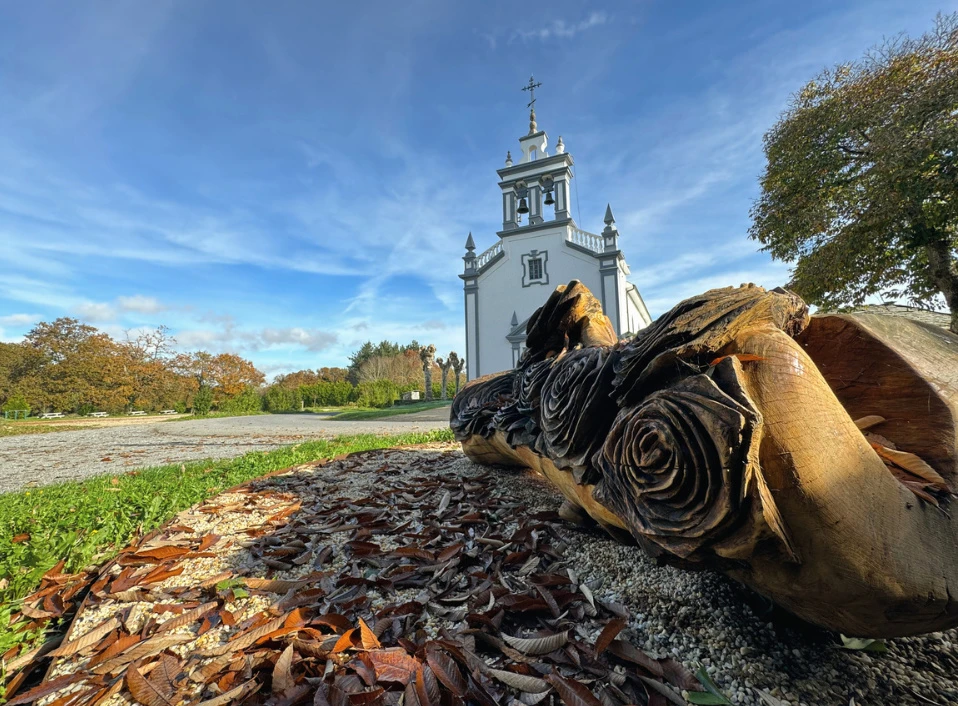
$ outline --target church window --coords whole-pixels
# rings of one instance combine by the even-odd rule
[[[542,258],[533,258],[528,261],[529,267],[529,278],[532,280],[537,280],[542,279]]]
[[[522,266],[522,286],[525,287],[532,285],[547,285],[549,282],[547,267],[548,259],[548,251],[542,251],[534,250],[521,256]]]

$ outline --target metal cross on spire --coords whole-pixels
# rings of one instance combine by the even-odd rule
[[[534,109],[534,104],[536,100],[534,94],[535,89],[542,86],[541,82],[535,82],[534,77],[530,75],[529,84],[521,89],[524,91],[529,91],[530,93],[531,100],[528,104],[527,107]]]

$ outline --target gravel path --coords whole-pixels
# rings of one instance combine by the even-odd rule
[[[203,419],[180,422],[160,422],[28,435],[20,435],[0,438],[0,493],[144,467],[210,458],[231,458],[253,451],[262,451],[313,439],[329,438],[345,434],[398,434],[439,429],[448,427],[448,408],[442,408],[370,421],[334,421],[321,414],[292,414]]]

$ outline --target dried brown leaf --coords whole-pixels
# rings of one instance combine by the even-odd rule
[[[609,621],[603,629],[595,642],[595,655],[599,656],[617,636],[627,624],[627,620],[620,618],[616,618]]]
[[[16,706],[29,703],[55,693],[79,680],[86,678],[86,674],[78,673],[64,675],[50,681],[42,683],[36,687],[6,702],[6,706]]]
[[[205,617],[218,608],[219,603],[216,601],[211,601],[186,612],[164,623],[158,627],[157,633],[163,632],[167,632],[192,623]]]
[[[356,628],[352,628],[339,637],[332,650],[333,654],[339,653],[352,648],[359,644],[357,633],[359,632]]]
[[[136,701],[144,706],[172,706],[173,702],[171,699],[172,691],[166,691],[143,676],[136,665],[132,665],[127,669],[126,676],[127,687],[130,693]]]
[[[108,660],[123,652],[142,641],[142,637],[139,633],[131,635],[126,635],[122,636],[105,649],[92,656],[87,664],[89,668]]]
[[[687,706],[686,701],[669,686],[657,680],[642,675],[638,675],[640,680],[650,688],[663,697],[677,706]]]
[[[891,449],[876,443],[870,444],[881,457],[890,461],[901,468],[931,484],[935,489],[945,492],[950,492],[950,487],[947,482],[937,471],[915,454]]]
[[[250,588],[270,592],[284,594],[291,590],[298,590],[307,586],[311,582],[304,580],[293,580],[267,579],[250,577],[242,579],[243,583]]]
[[[467,683],[455,661],[444,652],[437,649],[427,649],[426,654],[426,661],[438,680],[458,697],[462,697],[466,694]]]
[[[81,636],[62,645],[48,654],[52,657],[63,657],[72,655],[82,651],[92,646],[97,643],[104,637],[115,629],[119,628],[121,624],[117,618],[113,617]]]
[[[222,655],[228,652],[240,652],[261,639],[274,633],[282,628],[284,623],[285,617],[281,616],[259,627],[234,636],[226,644],[200,651],[196,653],[200,656],[217,656]]]
[[[131,555],[136,559],[141,560],[152,560],[159,561],[181,557],[187,554],[191,551],[188,547],[171,545],[157,547],[140,550]]]
[[[499,681],[513,688],[523,692],[537,694],[545,692],[550,689],[550,685],[544,680],[532,676],[519,674],[514,672],[489,668],[482,670]]]
[[[396,682],[406,685],[422,665],[419,660],[408,654],[403,648],[393,648],[373,650],[367,653],[372,664],[378,681],[389,682]]]
[[[636,648],[630,643],[618,639],[612,641],[608,648],[610,653],[623,660],[639,666],[654,676],[661,678],[664,674],[662,665],[642,651]]]
[[[680,689],[688,691],[698,691],[703,688],[692,672],[681,663],[672,658],[664,658],[658,660],[663,672],[663,678],[671,684]]]
[[[854,421],[855,425],[861,430],[864,431],[872,427],[882,423],[887,420],[885,418],[878,415],[867,415]]]
[[[234,688],[227,692],[208,700],[203,701],[195,706],[225,706],[232,703],[241,701],[249,695],[257,690],[260,686],[254,678]]]
[[[556,672],[545,676],[545,680],[554,687],[562,700],[568,706],[603,706],[599,700],[586,686],[575,680],[564,678]]]
[[[380,642],[373,631],[362,618],[359,618],[359,625],[362,649],[367,650],[371,650],[380,649],[382,646]]]
[[[532,638],[517,638],[503,633],[502,637],[505,642],[523,654],[536,656],[546,654],[562,647],[568,643],[568,631],[544,637]]]
[[[430,706],[440,704],[441,694],[438,682],[429,665],[422,665],[417,672],[415,680],[415,690],[419,701],[422,706]]]
[[[296,684],[292,672],[292,663],[294,651],[294,647],[291,643],[281,653],[274,666],[272,674],[272,692],[275,694],[283,693],[293,688]]]
[[[196,637],[190,634],[180,635],[172,635],[160,634],[139,643],[112,659],[97,666],[93,671],[97,674],[102,674],[113,672],[131,662],[151,656],[171,647],[193,641]]]

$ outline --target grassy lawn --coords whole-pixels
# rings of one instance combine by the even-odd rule
[[[32,645],[42,634],[17,632],[27,621],[10,625],[10,616],[16,611],[21,600],[37,589],[41,576],[63,558],[67,573],[108,560],[140,534],[151,531],[173,517],[177,513],[225,489],[276,470],[347,453],[401,445],[453,440],[451,430],[390,436],[362,435],[338,437],[332,440],[311,441],[266,452],[253,452],[234,459],[200,461],[150,468],[0,495],[0,654],[18,644]]]
[[[359,409],[346,411],[330,418],[337,421],[350,421],[371,420],[418,412],[451,405],[451,400],[436,400],[434,401],[422,402],[400,405],[383,409]]]
[[[64,431],[70,431],[88,428],[80,425],[48,424],[12,424],[0,422],[0,437],[29,434],[39,434]]]

